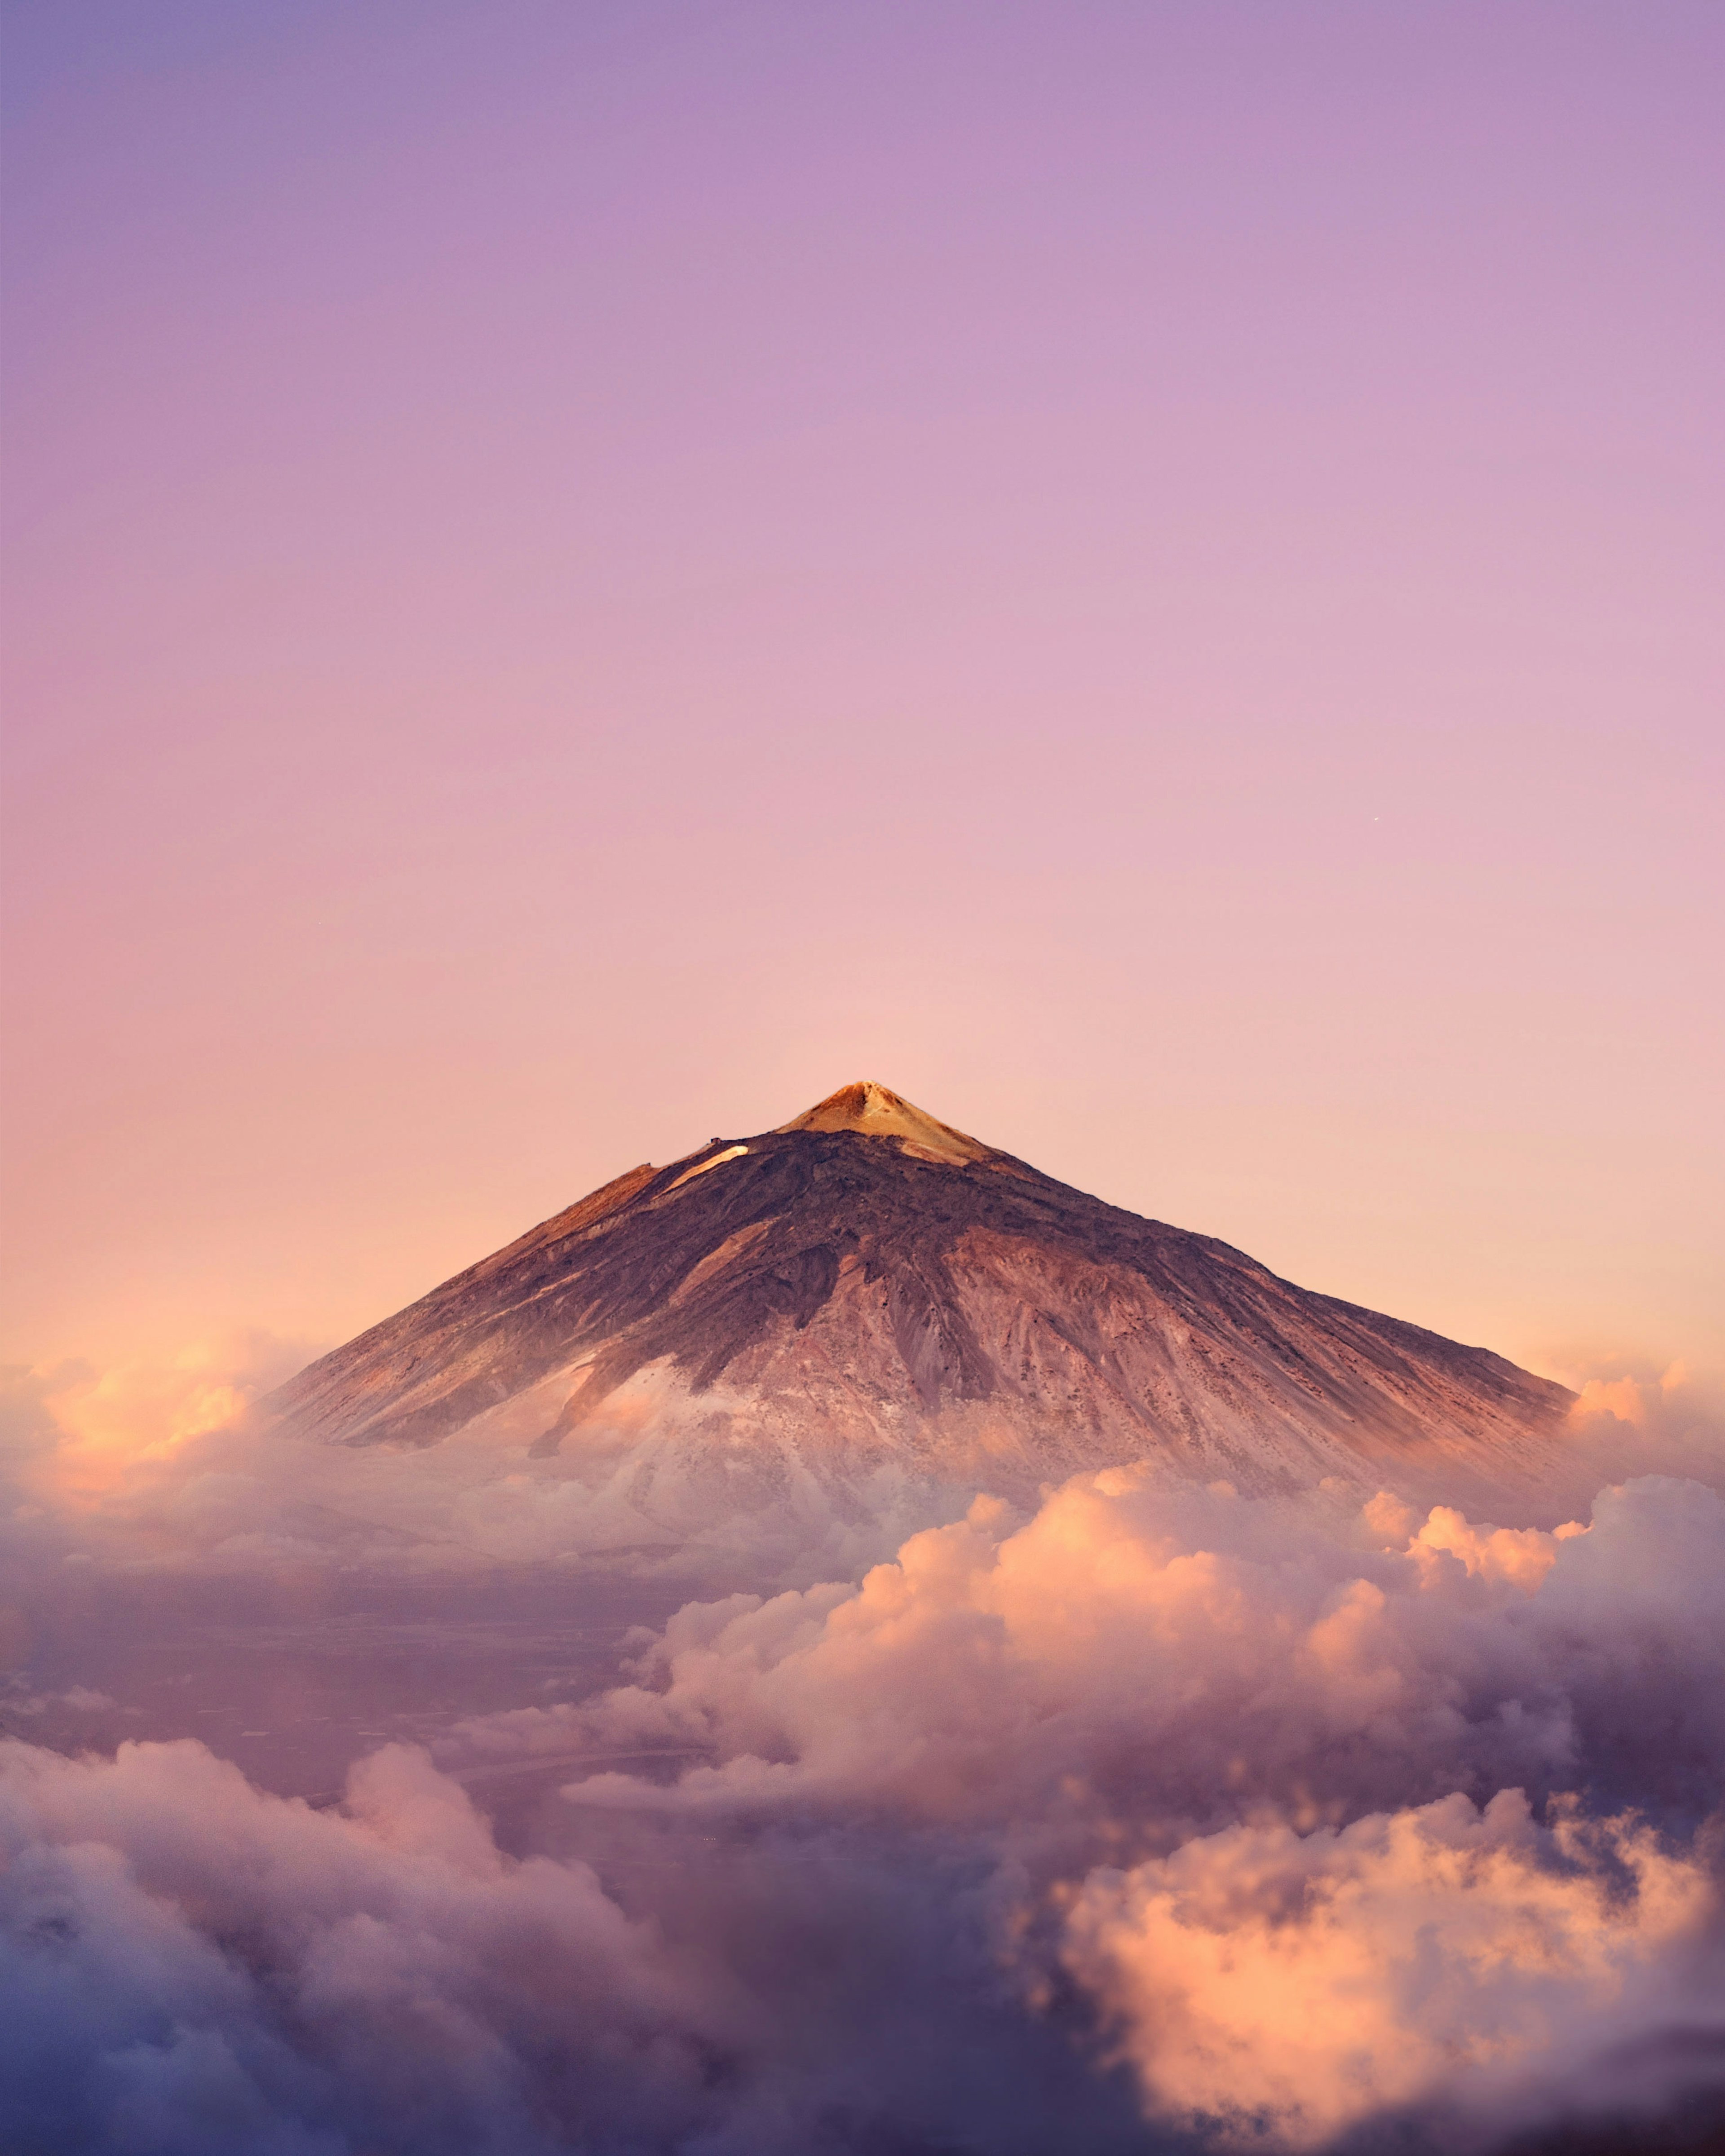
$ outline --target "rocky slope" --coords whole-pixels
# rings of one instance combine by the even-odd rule
[[[1108,1206],[939,1122],[880,1086],[855,1084],[778,1130],[711,1145],[666,1168],[638,1167],[300,1373],[269,1404],[296,1431],[349,1445],[426,1446],[475,1430],[595,1489],[603,1486],[662,1526],[768,1507],[802,1493],[858,1511],[904,1481],[1029,1498],[1039,1485],[1081,1469],[1143,1460],[1168,1478],[1230,1481],[1243,1493],[1296,1490],[1329,1478],[1469,1502],[1495,1491],[1536,1507],[1571,1395],[1491,1353],[1289,1284],[1229,1245]]]

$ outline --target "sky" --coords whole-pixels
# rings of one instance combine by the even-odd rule
[[[0,2143],[190,2156],[682,2147],[743,2156],[930,2147],[1128,2151],[1550,2148],[1578,2118],[1640,2128],[1725,2087],[1722,1873],[1725,1163],[1721,1163],[1722,13],[1711,0],[1092,0],[807,7],[773,0],[0,0],[6,1245],[0,1460]],[[683,1577],[696,1544],[590,1548],[580,1474],[465,1438],[414,1453],[300,1444],[247,1409],[270,1383],[623,1169],[776,1124],[860,1077],[1115,1202],[1230,1240],[1287,1276],[1582,1381],[1574,1457],[1617,1478],[1569,1518],[1508,1525],[1339,1486],[1260,1499],[1110,1467],[1014,1508],[988,1495],[865,1560]]]
[[[7,0],[4,80],[7,1358],[163,1353],[235,1327],[330,1345],[629,1166],[774,1124],[861,1076],[1117,1203],[1231,1240],[1287,1276],[1563,1373],[1725,1362],[1725,1172],[1721,1156],[1721,110],[1725,19],[1712,4],[1479,4],[679,5]]]

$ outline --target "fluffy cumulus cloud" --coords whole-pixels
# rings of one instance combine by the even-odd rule
[[[923,1821],[1033,1822],[1045,1838],[1097,1830],[1130,1838],[1201,1828],[1261,1804],[1289,1805],[1307,1825],[1334,1824],[1362,1808],[1518,1787],[1691,1811],[1708,1806],[1725,1752],[1725,1693],[1707,1679],[1725,1628],[1725,1501],[1697,1486],[1651,1477],[1601,1493],[1590,1519],[1549,1532],[1481,1527],[1442,1507],[1420,1521],[1394,1500],[1241,1500],[1225,1490],[1173,1495],[1124,1470],[1072,1481],[1023,1525],[985,1500],[962,1523],[920,1534],[858,1585],[690,1605],[641,1656],[639,1681],[588,1706],[527,1710],[468,1725],[462,1738],[474,1748],[567,1749],[583,1740],[706,1747],[713,1758],[681,1778],[674,1800],[715,1810],[774,1803],[885,1805]],[[588,1800],[672,1801],[611,1778],[587,1784]]]
[[[721,1979],[690,1964],[619,1911],[583,1864],[504,1857],[460,1789],[404,1747],[381,1752],[355,1773],[341,1815],[261,1794],[198,1744],[125,1745],[112,1761],[74,1760],[17,1744],[0,1749],[0,1843],[6,1856],[5,2068],[0,2140],[8,2149],[132,2149],[181,2155],[369,2149],[536,2151],[669,2137],[698,2121],[711,2062],[738,2043],[737,2013]]]
[[[1095,2077],[1058,2030],[1026,2020],[997,1964],[1000,1895],[970,1852],[896,1850],[869,1836],[833,1835],[764,1851],[678,1833],[608,1858],[638,1888],[629,1911],[572,1854],[506,1855],[459,1785],[412,1748],[388,1748],[354,1771],[343,1808],[321,1810],[262,1794],[198,1744],[126,1744],[112,1759],[74,1759],[17,1743],[0,1747],[0,2145],[16,2156],[85,2151],[162,2156],[529,2156],[569,2150],[737,2156],[976,2146],[1035,2156],[1064,2120],[1081,2119],[1097,2156],[1142,2147],[1141,2123],[1123,2091]]]
[[[0,1758],[5,1947],[0,2142],[8,2148],[157,2152],[578,2151],[795,2152],[1368,2147],[1476,2151],[1605,2118],[1645,2143],[1658,2119],[1725,2095],[1718,1806],[1725,1753],[1725,1502],[1696,1484],[1648,1477],[1602,1492],[1589,1519],[1550,1533],[1320,1493],[1298,1502],[1167,1492],[1124,1471],[1076,1480],[1023,1521],[985,1502],[852,1584],[690,1605],[638,1649],[632,1679],[579,1706],[499,1712],[452,1731],[439,1757],[393,1746],[360,1765],[340,1806],[269,1797],[198,1744],[137,1744],[79,1760],[15,1743]],[[461,1781],[574,1752],[638,1763],[578,1775],[513,1854],[501,1848]]]
[[[1634,1357],[1578,1358],[1561,1373],[1578,1394],[1568,1419],[1577,1466],[1601,1481],[1633,1473],[1662,1472],[1701,1480],[1717,1488],[1725,1482],[1725,1380],[1678,1361],[1661,1363]]]
[[[1638,2149],[1687,2118],[1696,2148],[1724,2127],[1725,1498],[1672,1467],[1707,1461],[1715,1409],[1681,1374],[1616,1371],[1582,1394],[1575,1442],[1618,1468],[1573,1522],[1536,1528],[1333,1487],[1291,1500],[1163,1487],[1133,1469],[1076,1478],[1026,1517],[986,1497],[857,1576],[692,1602],[634,1638],[608,1688],[556,1705],[510,1702],[361,1760],[339,1802],[271,1796],[199,1743],[141,1743],[69,1757],[119,1708],[71,1664],[8,1680],[0,1784],[0,2147],[137,2156],[430,2156],[567,2151],[716,2156],[1039,2156],[1039,2151],[1543,2151],[1596,2129]],[[210,1569],[329,1563],[359,1573],[543,1561],[574,1541],[582,1491],[453,1447],[416,1459],[285,1450],[244,1412],[285,1358],[267,1342],[165,1367],[20,1378],[0,1429],[11,1481],[1,1624],[26,1645],[49,1601],[104,1624],[105,1595],[154,1572],[208,1597]],[[534,1574],[548,1615],[578,1574]]]
[[[1725,2071],[1714,1813],[1725,1774],[1725,1693],[1717,1679],[1725,1620],[1725,1502],[1697,1485],[1653,1477],[1602,1492],[1590,1519],[1551,1532],[1493,1529],[1443,1507],[1419,1520],[1387,1497],[1353,1512],[1335,1502],[1246,1502],[1224,1491],[1176,1497],[1115,1471],[1071,1483],[1020,1527],[984,1504],[964,1523],[919,1536],[860,1585],[688,1608],[643,1655],[637,1681],[588,1706],[490,1717],[460,1732],[468,1748],[567,1747],[579,1737],[705,1751],[672,1784],[600,1773],[567,1792],[578,1805],[644,1807],[718,1822],[864,1815],[982,1836],[1019,1867],[1058,1967],[1095,2008],[1154,2118],[1212,2139],[1307,2148],[1387,2110],[1442,2102],[1475,2119],[1538,2113],[1572,2056],[1597,2061],[1682,2034],[1683,2074]],[[1606,2075],[1599,2102],[1630,2102]]]
[[[1585,1823],[1561,1804],[1542,1828],[1521,1791],[1502,1791],[1481,1810],[1462,1795],[1301,1835],[1285,1825],[1235,1825],[1126,1871],[1099,1870],[1070,1898],[1068,1964],[1107,2004],[1122,2046],[1161,2108],[1213,2123],[1222,2139],[1317,2145],[1345,2124],[1446,2089],[1480,2109],[1515,2094],[1517,2077],[1652,2037],[1688,2017],[1709,1979],[1717,1986],[1717,1892],[1702,1862],[1672,1853],[1633,1815]]]

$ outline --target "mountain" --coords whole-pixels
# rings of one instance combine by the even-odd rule
[[[859,1082],[773,1131],[711,1144],[669,1167],[639,1166],[301,1372],[266,1404],[294,1432],[352,1446],[429,1447],[462,1432],[621,1498],[659,1529],[815,1498],[856,1515],[905,1482],[991,1491],[1020,1500],[1073,1471],[1143,1460],[1168,1479],[1229,1482],[1243,1493],[1290,1491],[1332,1478],[1433,1499],[1510,1492],[1527,1509],[1551,1472],[1570,1394],[1490,1353],[1291,1284],[1228,1245],[1113,1208],[941,1122],[881,1086]]]

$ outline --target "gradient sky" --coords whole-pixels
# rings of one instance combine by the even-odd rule
[[[1681,3],[798,5],[7,0],[8,1355],[136,1353],[245,1323],[331,1342],[630,1164],[778,1121],[864,1075],[1091,1190],[1237,1243],[1291,1276],[1558,1369],[1621,1355],[1725,1363],[1721,1022],[1722,9]]]

